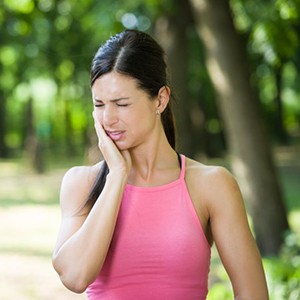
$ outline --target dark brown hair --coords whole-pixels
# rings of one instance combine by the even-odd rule
[[[129,76],[137,80],[138,86],[147,93],[152,98],[158,95],[160,88],[168,85],[167,76],[167,70],[164,51],[158,43],[147,33],[134,30],[126,30],[109,38],[98,50],[93,58],[90,75],[91,81],[90,83],[92,87],[96,80],[103,75],[112,71]],[[104,161],[85,205],[91,207],[93,206],[103,189],[109,169],[105,161]],[[170,102],[161,115],[163,127],[170,145],[175,149],[175,129],[173,116]],[[171,98],[174,96],[171,93]]]

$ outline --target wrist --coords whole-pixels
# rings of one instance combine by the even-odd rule
[[[107,176],[106,181],[108,182],[124,184],[124,186],[127,182],[128,175],[127,172],[120,170],[110,170]]]

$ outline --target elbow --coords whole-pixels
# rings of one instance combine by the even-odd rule
[[[61,266],[55,258],[54,256],[52,259],[52,263],[53,267],[58,274],[60,278],[61,281],[66,288],[71,291],[78,294],[84,293],[89,285],[92,281],[87,279],[85,275],[84,277],[84,272],[77,271],[73,268],[71,267]]]
[[[64,286],[71,291],[78,294],[84,293],[89,285],[86,281],[81,279],[82,278],[74,278],[73,276],[69,276],[66,274],[60,274],[60,279]]]

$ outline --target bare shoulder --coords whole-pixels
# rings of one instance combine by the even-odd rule
[[[233,175],[225,168],[220,166],[210,165],[206,165],[204,164],[189,158],[186,158],[186,175],[189,176],[192,180],[192,178],[197,181],[200,180],[204,180],[206,184],[207,183],[211,181],[217,182],[221,184],[223,182],[235,182],[235,179]]]
[[[231,199],[241,198],[240,194],[240,190],[236,180],[232,173],[225,168],[220,166],[208,165],[203,164],[197,161],[187,158],[186,163],[186,179],[188,184],[195,189],[201,194],[201,197],[205,199],[206,204],[217,205],[221,200],[234,201]]]
[[[88,184],[89,182],[94,180],[98,173],[99,172],[101,163],[98,163],[92,166],[76,166],[69,169],[65,174],[63,180],[63,184],[67,183],[83,185],[81,184]]]
[[[76,166],[71,168],[66,172],[64,176],[61,184],[60,197],[60,202],[63,213],[72,213],[78,209],[86,200],[92,188],[98,174],[100,170],[102,162],[101,162],[91,166]]]

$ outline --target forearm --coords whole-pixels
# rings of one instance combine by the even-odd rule
[[[126,181],[124,176],[109,174],[104,188],[101,194],[80,229],[69,238],[55,253],[53,259],[53,263],[54,267],[59,274],[63,283],[70,289],[76,292],[83,292],[89,283],[94,280],[103,265],[113,234]]]
[[[256,288],[250,289],[245,289],[245,290],[238,293],[235,293],[235,295],[234,299],[237,300],[269,300],[269,298],[267,286],[265,283],[265,281],[262,281]]]
[[[263,293],[262,295],[250,296],[236,296],[235,295],[234,300],[269,300],[269,298],[267,294]]]
[[[234,299],[237,300],[269,300],[268,290],[267,286],[265,282],[262,282],[261,284],[251,290],[247,289],[238,293],[235,293]]]

